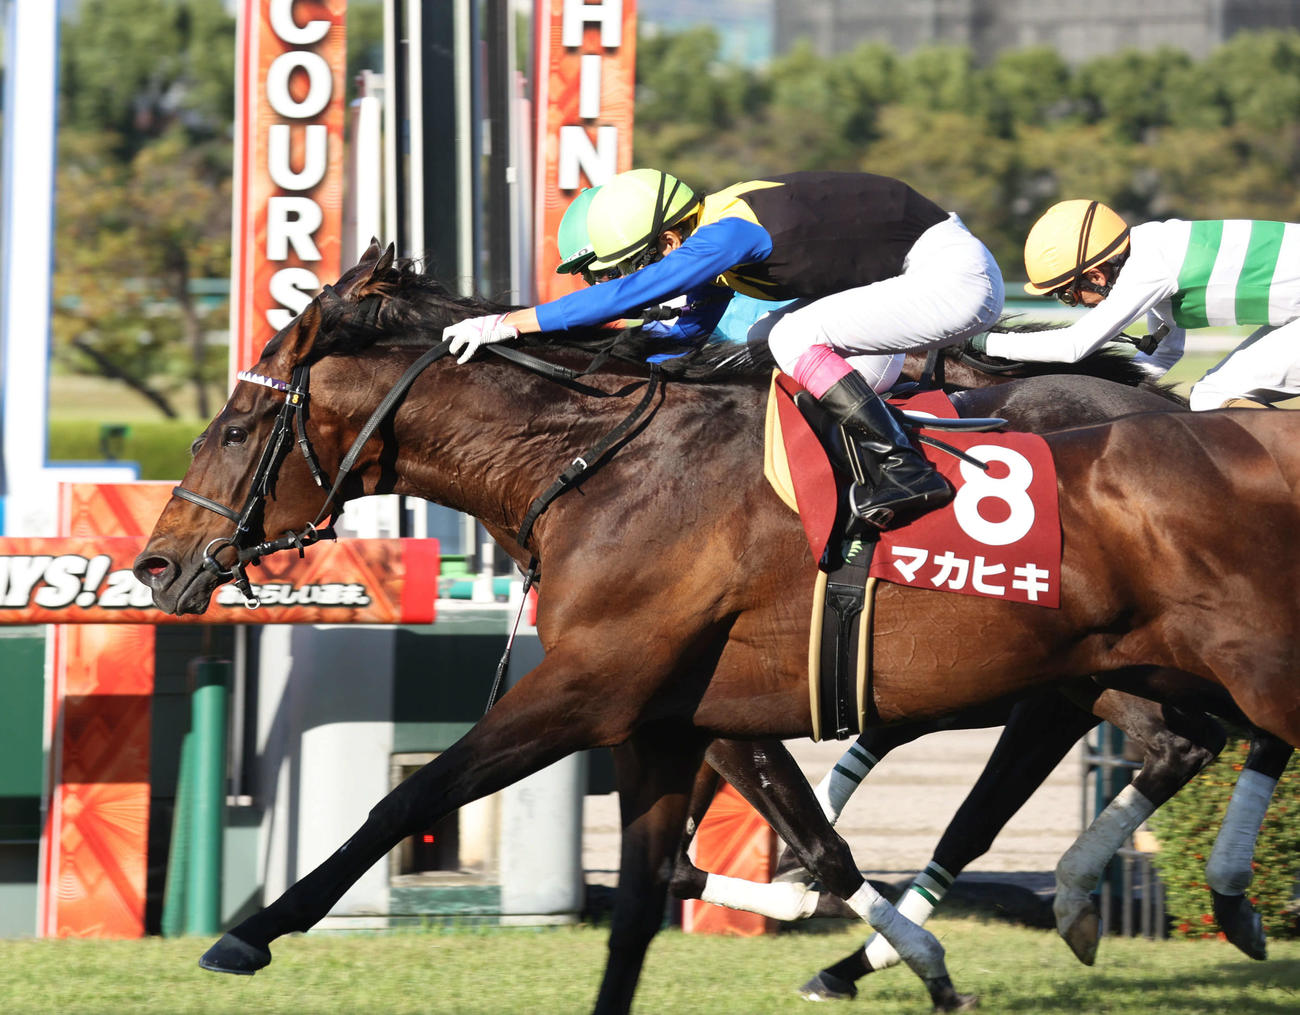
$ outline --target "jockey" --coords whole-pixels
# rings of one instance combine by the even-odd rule
[[[588,286],[619,277],[619,268],[612,268],[596,274],[588,267],[595,257],[587,228],[587,215],[591,200],[601,186],[581,190],[567,208],[558,228],[556,245],[561,258],[556,274],[581,274]],[[786,306],[793,301],[767,301],[736,293],[727,303],[726,308],[707,341],[746,344],[750,330],[761,315]],[[677,317],[664,315],[648,320],[640,319],[639,326],[644,332],[667,339],[688,343],[691,349],[699,345],[698,338],[688,339],[675,328]],[[662,311],[679,308],[686,303],[686,296],[679,296],[660,305]],[[904,356],[900,353],[887,387],[892,385],[901,371]],[[681,352],[651,355],[652,362],[685,354]],[[638,321],[622,321],[625,326],[635,325]]]
[[[675,325],[686,338],[710,334],[735,293],[790,304],[766,313],[748,329],[748,341],[767,341],[777,364],[807,388],[838,422],[863,433],[873,490],[855,485],[853,503],[858,518],[883,528],[950,501],[953,491],[913,446],[878,392],[893,384],[897,354],[959,343],[993,325],[1002,310],[1003,280],[992,255],[958,220],[899,180],[865,173],[797,173],[742,183],[700,198],[676,178],[656,170],[642,169],[616,175],[593,196],[586,221],[596,258],[588,267],[595,272],[618,268],[621,277],[534,308],[463,321],[443,331],[463,363],[482,345],[537,331],[553,332],[603,323],[685,293],[687,301]]]
[[[989,333],[966,343],[975,352],[1019,361],[1074,362],[1120,335],[1123,329],[1143,316],[1158,345],[1134,357],[1155,377],[1161,376],[1183,356],[1186,329],[1210,326],[1261,325],[1191,388],[1190,408],[1200,410],[1238,405],[1258,408],[1300,393],[1300,372],[1295,351],[1300,335],[1300,224],[1244,220],[1185,221],[1176,219],[1140,224],[1130,229],[1117,213],[1097,201],[1071,200],[1053,205],[1032,227],[1025,243],[1026,291],[1092,309],[1071,326],[1042,333]]]

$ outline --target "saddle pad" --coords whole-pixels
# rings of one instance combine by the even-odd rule
[[[902,528],[882,533],[870,575],[894,583],[1059,608],[1061,541],[1055,467],[1045,441],[1036,435],[1015,432],[967,433],[922,431],[989,464],[988,472],[927,445],[921,446],[927,457],[958,491],[952,505],[923,515]],[[782,500],[800,515],[814,558],[819,560],[832,535],[840,495],[835,475],[817,436],[792,400],[800,385],[775,370],[767,409],[765,475]],[[890,403],[911,413],[957,418],[957,412],[944,392],[930,391]]]

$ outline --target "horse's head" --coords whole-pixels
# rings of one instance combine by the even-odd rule
[[[321,335],[331,333],[330,320],[359,317],[375,320],[386,295],[382,281],[393,265],[393,252],[372,244],[360,263],[310,303],[306,309],[269,342],[258,365],[242,374],[228,402],[194,443],[192,463],[157,522],[133,569],[137,577],[152,589],[156,606],[172,614],[203,613],[216,587],[233,578],[253,605],[243,568],[264,554],[311,543],[341,505],[341,497],[326,501],[347,434],[326,408],[311,404],[310,365],[330,351]]]

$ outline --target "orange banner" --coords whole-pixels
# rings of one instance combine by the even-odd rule
[[[322,285],[341,274],[346,0],[246,0],[240,5],[237,44],[234,209],[231,310],[231,375],[254,364],[267,341],[305,307]]]
[[[534,252],[537,302],[544,302],[566,294],[579,284],[577,276],[554,274],[560,258],[555,242],[559,224],[572,199],[584,188],[604,184],[612,175],[632,168],[636,14],[635,0],[605,0],[599,3],[576,3],[563,0],[537,0],[534,17],[536,26],[537,138]]]
[[[230,584],[218,589],[210,609],[203,616],[178,618],[154,608],[149,590],[136,579],[130,569],[143,544],[139,537],[84,537],[54,538],[0,538],[0,624],[73,623],[79,624],[238,623],[324,623],[425,624],[434,622],[440,557],[436,539],[356,539],[319,543],[308,548],[302,559],[293,550],[270,556],[247,572],[262,607],[246,609],[241,594]]]

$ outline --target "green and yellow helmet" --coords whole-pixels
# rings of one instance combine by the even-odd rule
[[[597,272],[625,264],[624,274],[642,265],[638,263],[663,231],[677,225],[696,211],[699,202],[693,191],[674,176],[652,169],[636,169],[616,175],[600,188],[588,211],[588,230],[595,257],[589,267]]]
[[[589,208],[600,186],[581,190],[571,202],[558,227],[556,243],[561,260],[556,269],[556,274],[578,274],[596,257],[588,234],[587,217]]]
[[[1086,271],[1122,253],[1129,246],[1129,227],[1115,211],[1100,202],[1080,199],[1060,202],[1047,210],[1031,228],[1026,240],[1024,254],[1028,283],[1024,288],[1029,294],[1042,295],[1053,292],[1076,280]]]

